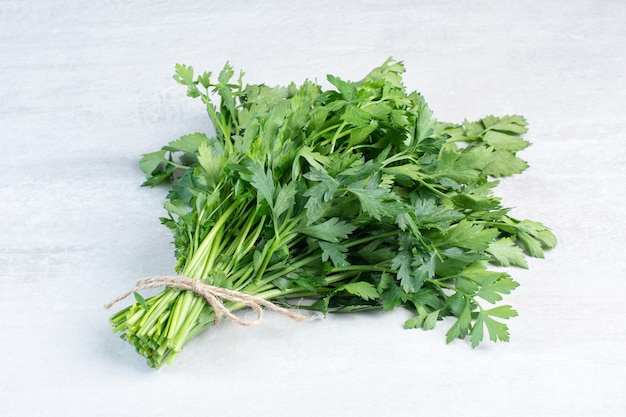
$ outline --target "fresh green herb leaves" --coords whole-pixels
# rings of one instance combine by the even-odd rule
[[[312,308],[325,313],[406,307],[416,314],[403,325],[407,328],[433,329],[447,316],[454,320],[446,335],[447,342],[466,337],[474,348],[487,337],[493,341],[509,341],[506,320],[518,314],[501,300],[519,285],[507,272],[489,270],[489,265],[527,267],[526,256],[544,257],[544,250],[556,246],[556,237],[541,223],[513,218],[493,193],[500,177],[521,173],[529,166],[516,154],[530,145],[522,136],[528,129],[523,116],[487,116],[477,121],[458,124],[437,122],[421,94],[406,91],[402,79],[404,64],[389,60],[355,83],[329,74],[329,91],[310,81],[279,87],[245,85],[229,63],[214,77],[210,71],[197,75],[191,66],[176,65],[174,79],[186,88],[188,96],[201,99],[217,132],[211,138],[200,132],[184,136],[141,158],[140,167],[148,175],[144,185],[169,184],[163,224],[173,231],[177,272],[194,279],[287,304],[291,298],[313,298]],[[136,293],[136,302],[111,318],[114,328],[156,367],[173,360],[185,343],[215,323],[215,315],[210,306],[194,293],[170,289],[146,300]],[[243,305],[225,303],[233,312]]]

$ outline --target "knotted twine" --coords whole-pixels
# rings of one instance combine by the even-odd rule
[[[250,326],[257,324],[262,320],[263,314],[263,307],[300,322],[304,321],[311,318],[295,311],[284,308],[260,297],[225,288],[208,285],[198,280],[179,275],[177,276],[155,276],[142,278],[136,281],[134,288],[116,298],[103,306],[108,309],[118,302],[126,298],[135,292],[140,290],[149,288],[166,287],[191,291],[198,295],[202,296],[213,309],[215,313],[215,323],[219,323],[223,314],[224,315],[239,325]],[[242,320],[228,309],[221,300],[226,300],[246,305],[256,312],[257,318],[253,321]]]

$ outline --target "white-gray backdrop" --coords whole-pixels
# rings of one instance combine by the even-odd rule
[[[415,415],[520,416],[625,416],[626,344],[625,176],[626,144],[626,1],[530,1],[237,1],[40,1],[0,0],[0,413],[4,416],[411,416]],[[531,260],[529,270],[510,271],[522,286],[506,299],[521,312],[511,323],[512,341],[508,344],[487,344],[473,351],[462,340],[445,345],[445,322],[430,332],[403,330],[408,311],[335,316],[301,325],[271,313],[257,328],[243,328],[227,321],[188,344],[173,366],[154,372],[129,346],[112,334],[102,305],[142,276],[172,272],[174,260],[169,231],[159,224],[164,196],[162,191],[138,187],[144,178],[137,165],[139,157],[184,134],[211,129],[200,102],[189,99],[171,77],[175,63],[186,63],[200,70],[219,70],[227,60],[247,73],[247,81],[274,84],[324,78],[329,72],[354,81],[391,56],[406,63],[406,87],[423,93],[438,119],[458,122],[487,115],[522,114],[529,120],[532,146],[521,154],[532,166],[524,175],[504,180],[499,191],[516,216],[540,220],[553,228],[561,243],[542,260]]]

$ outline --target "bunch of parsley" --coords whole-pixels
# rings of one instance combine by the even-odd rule
[[[175,80],[187,88],[187,95],[201,99],[216,130],[215,135],[195,133],[181,137],[155,152],[144,155],[139,165],[147,175],[146,185],[169,184],[163,224],[173,231],[177,273],[203,282],[251,294],[288,306],[291,300],[305,298],[313,301],[304,308],[329,313],[405,307],[416,313],[404,327],[430,329],[448,315],[454,318],[446,339],[468,338],[474,348],[484,339],[485,328],[491,341],[509,341],[509,331],[504,321],[518,314],[508,305],[496,304],[519,285],[508,273],[489,269],[490,265],[527,267],[525,256],[543,257],[543,250],[556,246],[556,237],[541,223],[513,218],[493,193],[500,177],[521,173],[529,166],[515,154],[530,145],[521,136],[528,130],[523,116],[488,117],[461,125],[436,121],[421,94],[404,90],[402,63],[389,60],[359,81],[354,83],[329,75],[330,90],[308,80],[299,86],[269,87],[262,84],[245,86],[228,63],[216,78],[208,72],[195,76],[190,66],[176,65]],[[173,359],[187,342],[215,323],[214,311],[200,296],[188,291],[170,288],[146,300],[136,293],[136,302],[110,318],[114,328],[157,368]],[[232,312],[245,306],[239,303],[225,302]]]

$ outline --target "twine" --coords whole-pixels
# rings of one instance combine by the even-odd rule
[[[198,295],[202,296],[213,309],[215,313],[215,322],[218,323],[223,315],[240,325],[249,326],[255,325],[261,321],[263,316],[263,307],[300,322],[307,320],[307,316],[292,310],[281,307],[271,302],[260,297],[220,287],[213,286],[205,284],[198,280],[178,275],[180,276],[156,276],[143,278],[136,281],[135,288],[115,298],[115,299],[104,305],[104,308],[108,309],[118,302],[126,298],[135,292],[146,288],[168,287],[178,289],[191,291]],[[228,309],[221,300],[226,300],[246,305],[256,312],[257,318],[253,321],[242,320]]]

